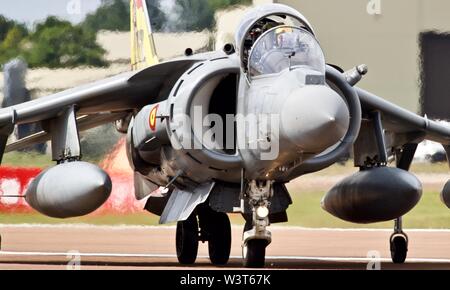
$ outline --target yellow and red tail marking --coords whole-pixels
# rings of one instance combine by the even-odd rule
[[[133,71],[157,64],[159,61],[156,51],[150,19],[146,2],[145,0],[130,0],[131,26],[131,64]]]

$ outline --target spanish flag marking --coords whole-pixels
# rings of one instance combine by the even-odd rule
[[[153,131],[156,131],[157,118],[157,114],[159,107],[159,105],[157,105],[151,110],[149,120],[150,129]]]

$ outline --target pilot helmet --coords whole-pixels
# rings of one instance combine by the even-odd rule
[[[276,47],[279,48],[293,48],[294,42],[293,36],[294,37],[296,36],[292,34],[294,30],[290,27],[280,27],[275,30],[275,35]]]

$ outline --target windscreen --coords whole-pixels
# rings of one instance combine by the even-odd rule
[[[321,74],[325,74],[325,61],[323,52],[319,44],[313,35],[307,31],[301,28],[284,26],[279,26],[268,31],[259,38],[253,47],[250,53],[249,66],[249,74],[251,78],[263,75],[274,74],[279,73],[287,69],[294,69],[302,67],[315,71]]]

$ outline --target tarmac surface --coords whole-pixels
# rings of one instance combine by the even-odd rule
[[[207,245],[201,244],[196,265],[186,267],[180,266],[177,262],[175,248],[175,227],[154,227],[69,225],[54,226],[42,225],[22,225],[18,226],[0,225],[2,240],[0,255],[0,269],[14,270],[35,269],[39,270],[50,269],[72,269],[77,267],[79,261],[81,270],[94,270],[115,269],[136,270],[192,269],[196,270],[209,269],[223,269],[211,265],[209,261]],[[390,262],[389,241],[391,230],[351,230],[329,229],[309,229],[289,227],[272,227],[273,242],[267,250],[266,267],[270,269],[324,269],[365,270],[374,265],[380,265],[380,269],[393,270],[434,270],[450,269],[450,230],[411,230],[407,232],[410,239],[409,259],[405,265],[395,265]],[[241,240],[242,228],[235,226],[233,230],[232,258],[225,269],[242,269],[241,250]]]

